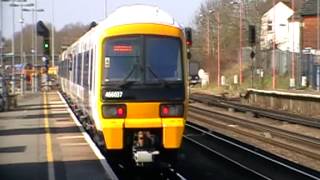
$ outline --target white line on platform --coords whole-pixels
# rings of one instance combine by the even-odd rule
[[[88,143],[61,143],[61,146],[84,146],[88,145]]]
[[[85,138],[82,136],[60,136],[62,137],[58,137],[56,138],[60,140],[67,139],[76,139]]]
[[[50,104],[59,104],[63,103],[63,101],[50,101]]]
[[[50,111],[50,114],[56,114],[67,113],[69,112],[65,110],[63,111],[59,111],[53,110],[55,111]]]
[[[81,131],[86,141],[87,141],[91,148],[94,152],[97,157],[100,161],[101,164],[105,170],[108,176],[113,180],[118,180],[118,178],[115,174],[105,158],[101,153],[98,148],[94,143],[90,137],[83,128],[78,120],[74,114],[68,106],[67,109],[71,116],[74,121]],[[67,104],[66,102],[60,93],[61,92],[57,92],[61,100],[66,104]]]

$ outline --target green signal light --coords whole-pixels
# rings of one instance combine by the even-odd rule
[[[45,48],[49,48],[49,44],[45,43],[44,46]]]

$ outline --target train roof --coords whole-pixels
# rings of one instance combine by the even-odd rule
[[[107,29],[116,26],[131,24],[149,23],[166,25],[175,27],[180,29],[184,28],[171,16],[166,12],[160,9],[159,7],[150,5],[135,4],[133,5],[129,5],[120,7],[113,12],[107,18],[102,21],[98,23],[98,25],[93,28],[75,42],[70,46],[71,48],[77,45],[78,42],[82,39],[86,39],[87,37],[96,38]]]
[[[166,12],[162,10],[158,7],[149,5],[136,4],[134,5],[123,6],[117,9],[112,13],[106,19],[100,23],[98,24],[103,27],[107,26],[110,27],[114,26],[130,24],[143,23],[150,23],[161,24],[165,25],[174,26],[178,28],[182,28],[182,26],[171,16]]]

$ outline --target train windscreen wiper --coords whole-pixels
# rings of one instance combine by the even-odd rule
[[[134,65],[131,69],[130,71],[124,79],[123,79],[118,87],[122,88],[126,88],[125,89],[129,87],[138,81],[127,81],[132,75],[134,72],[135,71],[136,71],[139,66],[138,64],[134,64]]]
[[[149,72],[153,75],[155,79],[161,83],[161,85],[168,87],[168,82],[160,78],[159,77],[152,69],[150,66],[146,66]]]

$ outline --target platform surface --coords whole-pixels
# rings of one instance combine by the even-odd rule
[[[18,107],[8,112],[0,112],[0,180],[22,179],[43,180],[47,179],[52,180],[72,180],[93,179],[97,180],[104,179],[115,179],[111,172],[103,166],[102,160],[97,156],[92,147],[85,138],[83,132],[77,125],[68,111],[68,108],[57,92],[45,92],[47,93],[30,94],[18,98]]]

